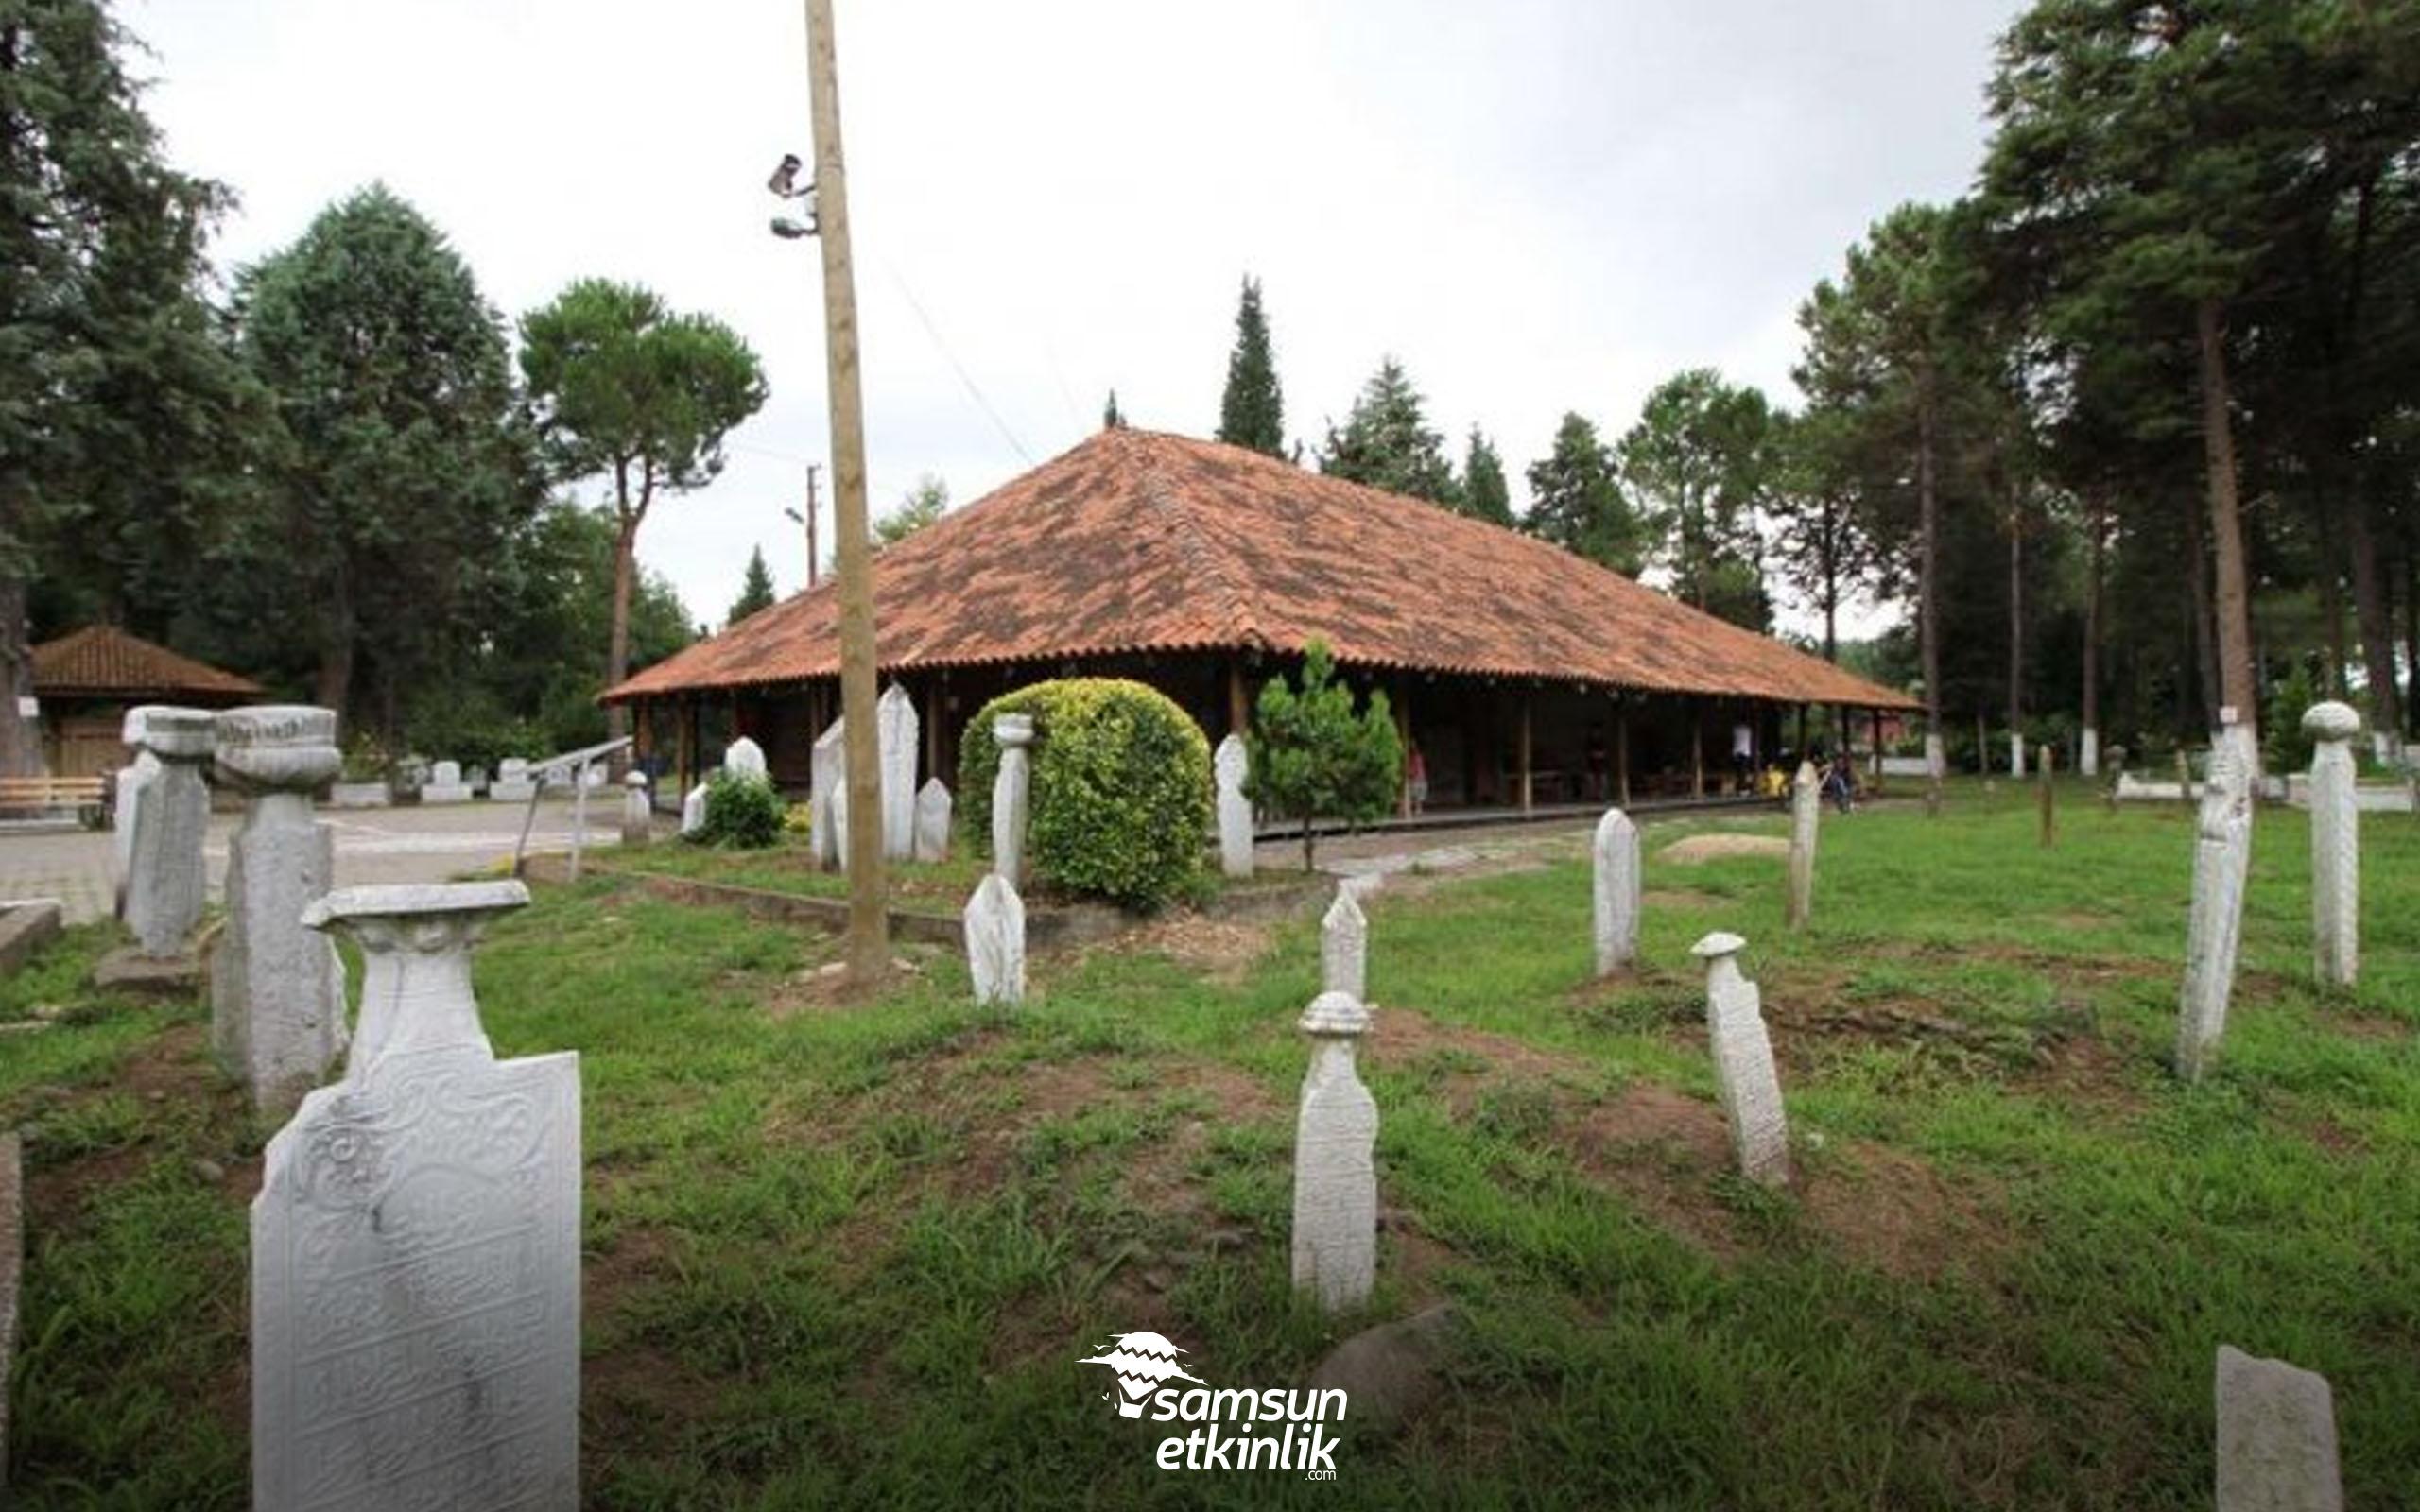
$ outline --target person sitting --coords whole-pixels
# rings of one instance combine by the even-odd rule
[[[1832,799],[1840,812],[1845,815],[1853,810],[1856,786],[1854,765],[1844,751],[1833,757],[1825,770],[1823,782],[1823,794]]]

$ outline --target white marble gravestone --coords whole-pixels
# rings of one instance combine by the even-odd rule
[[[916,772],[919,759],[920,720],[912,699],[901,684],[894,683],[880,696],[876,712],[877,740],[881,785],[880,796],[884,858],[900,862],[913,857],[915,847]]]
[[[203,851],[209,799],[201,773],[215,745],[215,716],[208,711],[155,705],[133,710],[126,719],[144,750],[157,759],[161,768],[138,800],[135,826],[130,839],[124,917],[142,957],[164,958],[182,955],[205,905],[206,877]]]
[[[994,735],[999,750],[999,765],[994,786],[992,814],[994,870],[1014,886],[1022,885],[1024,844],[1028,829],[1030,772],[1028,748],[1034,736],[1031,716],[1024,714],[1003,714],[994,721]]]
[[[130,866],[137,816],[163,767],[157,757],[139,747],[132,760],[115,773],[115,795],[112,816],[114,910],[122,918]],[[139,710],[129,713],[124,739],[127,746],[138,746],[133,718]]]
[[[1358,1002],[1366,1003],[1366,966],[1368,929],[1366,918],[1351,888],[1340,885],[1322,924],[1322,989],[1323,993],[1340,992]]]
[[[1214,755],[1215,799],[1222,873],[1231,878],[1250,878],[1254,870],[1253,807],[1243,789],[1249,774],[1249,756],[1246,744],[1239,734],[1230,733],[1219,744]]]
[[[472,787],[464,782],[461,767],[457,761],[441,760],[434,763],[428,780],[420,785],[420,801],[425,805],[468,803],[475,796]]]
[[[963,917],[964,936],[976,1001],[979,1004],[1013,1005],[1023,1000],[1025,989],[1025,911],[1015,888],[996,872],[986,874],[966,905]]]
[[[2010,774],[2014,779],[2021,779],[2027,775],[2027,755],[2023,733],[2013,729],[2008,736]]]
[[[1599,822],[1593,838],[1594,899],[1593,927],[1596,974],[1602,977],[1631,964],[1635,959],[1642,903],[1642,881],[1638,836],[1634,824],[1619,808],[1607,810]]]
[[[2235,972],[2251,843],[2250,768],[2242,754],[2246,734],[2239,726],[2226,729],[2214,743],[2198,811],[2186,967],[2182,981],[2176,1062],[2178,1074],[2189,1081],[2199,1080],[2215,1060],[2227,1013]]]
[[[1365,1303],[1374,1283],[1376,1224],[1374,1145],[1379,1122],[1374,1099],[1357,1075],[1355,1047],[1371,1023],[1367,1007],[1346,993],[1323,990],[1309,1005],[1298,1025],[1312,1040],[1310,1061],[1301,1096],[1295,1152],[1291,1266],[1293,1286],[1313,1292],[1323,1310],[1334,1313]]]
[[[1736,955],[1747,943],[1737,936],[1720,932],[1705,936],[1691,952],[1707,962],[1707,1022],[1720,1095],[1730,1128],[1735,1155],[1742,1176],[1769,1186],[1786,1185],[1790,1177],[1784,1105],[1767,1028],[1761,1016],[1759,988],[1742,975]]]
[[[2096,778],[2100,771],[2100,751],[2097,729],[2085,726],[2080,734],[2078,771],[2083,778]]]
[[[2359,823],[2355,767],[2349,743],[2361,730],[2359,713],[2343,702],[2325,701],[2312,705],[2303,716],[2303,729],[2315,742],[2309,775],[2310,825],[2315,973],[2322,984],[2353,987],[2359,971]]]
[[[767,761],[762,747],[750,737],[743,735],[732,741],[723,753],[722,770],[728,775],[738,778],[767,779],[768,773]]]
[[[2325,1377],[2279,1360],[2256,1358],[2223,1344],[2218,1349],[2215,1386],[2217,1432],[2216,1512],[2343,1512],[2341,1471],[2331,1388]]]
[[[626,849],[646,847],[652,839],[652,805],[647,775],[641,771],[633,770],[625,775],[625,796],[620,830],[620,842]]]
[[[492,800],[502,802],[527,802],[535,794],[538,786],[528,774],[529,763],[526,757],[507,757],[500,761],[496,779],[489,785],[488,796]]]
[[[947,858],[950,838],[953,800],[949,789],[937,776],[928,780],[916,795],[914,822],[915,833],[914,859],[920,862],[938,863]]]
[[[709,783],[700,782],[683,797],[680,833],[684,837],[700,832],[705,823]]]
[[[844,862],[843,850],[836,839],[829,811],[834,795],[845,787],[845,717],[836,720],[813,744],[811,754],[810,790],[811,843],[817,865],[825,869],[838,869]]]
[[[225,890],[227,917],[212,955],[210,978],[214,1048],[221,1062],[247,1086],[256,1110],[283,1115],[326,1076],[345,1046],[344,974],[333,941],[302,925],[302,914],[334,885],[333,831],[313,818],[312,798],[341,771],[336,713],[309,706],[264,706],[217,713],[215,767],[221,782],[244,794],[248,802],[243,825],[229,840]]]
[[[251,1215],[253,1508],[258,1512],[513,1507],[572,1512],[577,1506],[580,1315],[580,1088],[577,1053],[496,1060],[471,992],[469,948],[488,920],[528,901],[519,882],[339,889],[312,905],[305,922],[350,935],[364,952],[362,1010],[342,1081],[313,1091],[269,1145]]]
[[[1802,761],[1791,783],[1792,824],[1788,861],[1787,922],[1791,929],[1803,928],[1810,919],[1822,798],[1820,781],[1811,762]]]
[[[849,792],[845,782],[836,787],[826,803],[823,816],[836,859],[834,864],[844,870],[848,852],[849,815]]]

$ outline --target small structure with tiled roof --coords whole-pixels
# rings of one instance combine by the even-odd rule
[[[230,706],[264,696],[266,690],[251,679],[218,669],[107,625],[94,625],[30,647],[33,690],[40,708],[45,763],[53,776],[94,776],[122,765],[127,755],[120,742],[124,713],[129,708],[153,702],[209,708]]]
[[[1720,742],[1713,763],[1728,767],[1734,728],[1748,725],[1760,754],[1782,743],[1784,712],[1823,705],[1875,712],[1911,709],[1913,700],[1768,637],[1720,620],[1547,542],[1422,502],[1317,473],[1250,450],[1119,427],[1103,432],[877,555],[874,570],[877,659],[885,681],[905,681],[925,710],[926,765],[951,778],[959,727],[993,696],[1040,679],[1075,674],[1137,677],[1169,694],[1215,736],[1247,718],[1253,684],[1296,664],[1312,640],[1323,641],[1355,683],[1385,689],[1407,733],[1423,750],[1433,805],[1529,808],[1539,802],[1617,801],[1627,790],[1703,792],[1709,729]],[[683,782],[701,765],[700,714],[755,737],[786,784],[804,782],[813,735],[838,713],[837,591],[827,580],[636,674],[603,696],[636,707],[655,747],[677,746]]]

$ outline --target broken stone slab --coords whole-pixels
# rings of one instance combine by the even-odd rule
[[[301,1512],[302,1508],[526,1507],[568,1512],[578,1504],[580,1281],[580,1088],[576,1052],[496,1060],[470,989],[470,946],[490,919],[528,902],[519,882],[339,889],[311,905],[307,923],[350,934],[364,952],[363,1011],[342,1081],[313,1091],[268,1146],[251,1216],[253,1507],[259,1512]]]
[[[880,799],[884,857],[894,862],[911,859],[915,852],[917,795],[915,778],[919,756],[920,720],[911,696],[895,681],[879,698],[876,711],[877,747],[881,787]]]
[[[203,970],[196,955],[147,956],[136,947],[122,947],[107,953],[95,967],[94,985],[100,989],[132,992],[166,998],[186,998],[200,989]]]
[[[2216,1503],[2218,1512],[2342,1512],[2343,1503],[2331,1388],[2325,1377],[2279,1360],[2256,1358],[2223,1344],[2218,1349],[2215,1388],[2217,1426]]]
[[[2362,728],[2360,714],[2346,703],[2330,700],[2315,704],[2304,714],[2303,729],[2315,742],[2309,775],[2310,831],[2315,975],[2323,984],[2344,988],[2355,985],[2359,972],[2360,840],[2356,773],[2350,743]]]
[[[54,898],[0,902],[0,973],[12,972],[62,931],[63,904]]]
[[[130,840],[124,917],[142,954],[163,958],[180,955],[203,909],[206,885],[203,852],[209,800],[201,773],[215,744],[216,717],[210,711],[146,705],[128,713],[125,728],[161,765],[138,804],[136,822]]]
[[[914,860],[926,863],[938,863],[947,859],[950,839],[953,800],[949,788],[937,777],[928,779],[916,795]]]
[[[1461,1336],[1463,1320],[1452,1303],[1440,1303],[1409,1317],[1367,1329],[1340,1344],[1314,1369],[1307,1384],[1311,1390],[1344,1390],[1351,1421],[1372,1431],[1390,1431],[1407,1424],[1432,1404],[1444,1387],[1444,1369]]]
[[[1241,735],[1231,732],[1220,741],[1214,757],[1215,799],[1222,874],[1231,878],[1250,878],[1254,870],[1253,807],[1244,791],[1249,773],[1249,753]]]
[[[1374,1099],[1357,1074],[1356,1045],[1370,1024],[1368,1008],[1346,993],[1324,990],[1308,1006],[1298,1026],[1313,1040],[1310,1062],[1301,1094],[1295,1148],[1291,1273],[1295,1289],[1313,1293],[1323,1311],[1337,1313],[1363,1305],[1374,1285],[1376,1222],[1374,1145],[1379,1121]]]
[[[1747,942],[1736,935],[1719,932],[1703,936],[1691,953],[1707,962],[1707,1022],[1720,1095],[1730,1129],[1736,1160],[1743,1177],[1768,1186],[1786,1186],[1790,1176],[1785,1109],[1767,1027],[1761,1017],[1759,988],[1742,975],[1737,957]]]
[[[1596,975],[1602,977],[1629,965],[1635,959],[1642,904],[1642,881],[1637,830],[1634,822],[1618,808],[1606,810],[1595,830],[1591,849],[1593,868],[1593,934]]]
[[[976,1002],[984,1005],[1015,1005],[1025,996],[1026,926],[1024,906],[1015,889],[996,872],[986,874],[965,907],[963,919],[964,936]]]
[[[1367,920],[1352,888],[1340,885],[1322,921],[1322,992],[1340,992],[1358,1002],[1366,1001]]]
[[[1028,818],[1030,770],[1028,750],[1034,732],[1030,714],[1003,714],[994,719],[994,732],[1000,758],[994,789],[992,810],[994,870],[1014,887],[1023,885],[1023,851]]]

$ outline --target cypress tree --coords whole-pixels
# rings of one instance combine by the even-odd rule
[[[1282,398],[1257,279],[1244,278],[1236,318],[1236,340],[1229,363],[1217,439],[1280,456],[1284,455]]]
[[[735,624],[770,606],[775,602],[774,587],[760,546],[753,547],[745,573],[742,591],[728,613],[726,625]]]
[[[1460,502],[1461,512],[1509,528],[1514,524],[1509,502],[1509,491],[1500,455],[1476,425],[1470,433]]]

